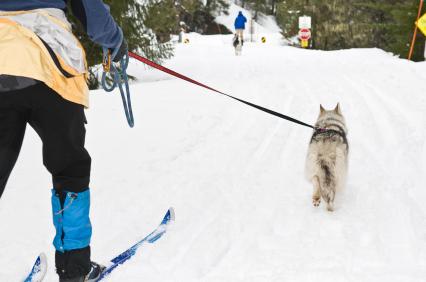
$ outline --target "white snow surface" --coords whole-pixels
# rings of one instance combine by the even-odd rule
[[[233,3],[229,3],[228,15],[223,14],[217,17],[216,17],[215,21],[227,27],[231,32],[235,32],[234,23],[237,16],[240,10],[247,19],[246,27],[244,31],[244,37],[246,40],[253,39],[253,41],[260,41],[261,38],[264,37],[270,42],[272,38],[274,43],[282,42],[281,30],[277,24],[274,17],[265,15],[261,13],[258,14],[258,20],[253,22],[254,31],[252,39],[250,33],[250,27],[252,18],[255,14],[249,10],[243,8]]]
[[[378,49],[354,49],[329,52],[305,50],[273,44],[245,43],[241,57],[235,57],[231,42],[232,36],[204,36],[189,34],[190,43],[176,46],[176,56],[164,65],[221,90],[312,124],[316,120],[320,103],[330,109],[340,102],[349,129],[350,163],[346,189],[337,196],[335,213],[327,212],[323,205],[316,209],[311,203],[312,186],[304,179],[304,166],[311,130],[266,114],[230,99],[180,80],[132,61],[128,72],[140,79],[131,86],[136,124],[132,130],[126,125],[118,89],[112,95],[100,90],[91,92],[91,108],[87,112],[87,148],[92,155],[91,216],[93,226],[92,251],[94,261],[105,263],[154,229],[169,206],[175,207],[176,220],[169,231],[156,244],[143,246],[132,260],[121,266],[106,281],[209,281],[281,281],[320,282],[325,281],[426,282],[426,128],[425,63],[415,64]],[[52,241],[54,234],[50,206],[50,177],[42,164],[41,141],[29,127],[20,156],[0,203],[0,281],[22,281],[39,252],[47,252],[49,266],[46,281],[56,281]]]

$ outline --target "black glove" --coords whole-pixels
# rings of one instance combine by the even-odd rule
[[[128,53],[128,47],[126,39],[125,40],[124,36],[121,44],[120,47],[119,47],[117,52],[113,59],[113,62],[120,62],[123,57]],[[113,54],[116,50],[112,50]]]

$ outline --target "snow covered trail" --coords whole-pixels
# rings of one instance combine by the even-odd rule
[[[167,235],[155,244],[142,249],[133,259],[111,275],[108,281],[319,281],[426,282],[426,192],[426,95],[424,63],[416,64],[398,59],[378,49],[358,49],[329,52],[303,50],[272,44],[245,44],[242,57],[235,57],[230,42],[232,36],[202,36],[190,34],[190,44],[177,46],[176,55],[166,66],[226,92],[310,123],[315,123],[320,103],[329,108],[340,102],[349,127],[350,157],[348,182],[345,191],[338,195],[335,212],[329,214],[322,205],[315,209],[311,204],[312,187],[304,178],[304,163],[311,130],[268,115],[229,99],[132,62],[129,72],[141,79],[132,86],[136,124],[134,129],[127,128],[119,96],[94,90],[88,117],[87,143],[93,159],[92,184],[93,260],[105,262],[156,227],[167,207],[174,206],[177,220]],[[27,271],[39,251],[47,251],[50,265],[46,281],[56,281],[53,266],[54,254],[51,245],[53,234],[50,211],[49,177],[41,164],[41,145],[32,130],[28,130],[22,153],[0,204],[0,266],[0,281],[18,281]]]

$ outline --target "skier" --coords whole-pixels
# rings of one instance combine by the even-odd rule
[[[243,42],[243,35],[245,27],[245,24],[247,21],[246,17],[242,14],[242,12],[241,10],[235,20],[234,26],[235,28],[236,34]]]
[[[101,274],[103,267],[90,260],[90,242],[92,230],[89,217],[90,197],[89,186],[91,159],[84,146],[85,138],[85,119],[84,108],[88,106],[88,88],[86,84],[87,66],[84,51],[77,39],[72,35],[71,26],[65,16],[66,2],[70,2],[72,11],[82,24],[92,41],[111,51],[113,61],[118,62],[127,52],[127,44],[121,29],[112,18],[108,7],[100,0],[0,0],[0,172],[0,198],[17,159],[22,144],[27,122],[37,133],[43,142],[43,163],[52,176],[53,186],[51,199],[53,218],[56,233],[53,243],[56,250],[55,263],[60,282],[72,282],[95,281]]]

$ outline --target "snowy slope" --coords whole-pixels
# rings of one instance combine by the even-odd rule
[[[267,16],[259,13],[257,21],[253,21],[253,26],[254,30],[253,39],[251,38],[250,33],[251,22],[254,15],[252,12],[237,5],[232,2],[234,1],[229,1],[229,6],[228,15],[223,14],[216,17],[215,21],[220,24],[226,26],[230,31],[235,32],[234,23],[235,19],[240,11],[244,13],[243,14],[247,19],[246,28],[244,31],[244,37],[247,40],[260,41],[260,38],[265,37],[267,42],[269,43],[271,42],[278,43],[282,41],[281,30],[278,26],[273,16]]]
[[[312,187],[304,180],[304,161],[311,130],[267,115],[229,99],[132,62],[130,72],[142,79],[132,87],[136,126],[131,130],[126,125],[119,96],[97,91],[92,92],[92,107],[88,112],[87,146],[93,158],[92,184],[93,260],[105,262],[143,236],[158,224],[167,207],[174,206],[177,220],[168,234],[154,245],[141,250],[131,261],[116,271],[108,281],[246,281],[327,281],[426,282],[426,208],[424,204],[426,175],[426,107],[425,64],[408,63],[378,49],[358,49],[329,52],[303,50],[271,44],[246,43],[241,57],[234,57],[230,36],[202,36],[191,34],[189,44],[177,46],[176,55],[167,66],[232,94],[311,123],[315,121],[321,103],[329,108],[340,102],[348,124],[351,149],[348,185],[345,191],[338,196],[335,213],[328,213],[324,207],[314,208],[311,204]],[[54,271],[53,232],[50,210],[50,177],[42,165],[41,144],[33,131],[29,129],[17,164],[0,203],[0,281],[18,281],[23,278],[38,253],[46,250],[50,265],[46,281],[57,281]]]

